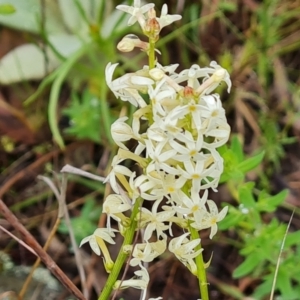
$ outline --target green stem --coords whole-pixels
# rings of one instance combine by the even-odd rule
[[[155,44],[156,44],[154,39],[150,38],[149,39],[149,68],[150,70],[154,68],[155,66]]]
[[[59,70],[54,72],[57,76],[54,81],[53,85],[52,85],[49,99],[48,112],[49,125],[53,136],[54,141],[58,144],[61,149],[65,148],[64,142],[59,130],[58,125],[57,109],[60,90],[62,85],[70,70],[73,66],[79,59],[87,50],[90,44],[86,44],[79,49],[68,58],[58,69]]]
[[[124,246],[128,245],[132,245],[132,243],[137,225],[136,216],[139,211],[139,209],[142,205],[143,199],[139,198],[140,199],[137,199],[134,205],[130,219],[131,221],[130,227],[127,229],[125,234],[123,243],[116,260],[113,268],[100,295],[99,296],[98,300],[108,300],[113,289],[114,284],[117,280],[123,266],[128,256],[128,254],[124,253],[123,250]]]
[[[208,286],[206,274],[205,266],[202,253],[200,253],[195,259],[195,260],[197,267],[198,274],[197,274],[200,292],[201,298],[201,300],[209,300],[208,290]],[[199,234],[197,230],[191,226],[189,226],[189,230],[191,234],[192,239],[194,240],[200,238]],[[201,249],[201,244],[199,244],[196,248],[195,250]]]

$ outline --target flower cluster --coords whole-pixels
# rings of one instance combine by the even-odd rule
[[[112,138],[120,148],[112,163],[112,169],[106,180],[109,182],[115,194],[108,196],[104,204],[103,212],[107,214],[107,229],[97,229],[93,235],[83,240],[83,242],[89,241],[94,251],[99,255],[101,250],[95,243],[106,241],[113,244],[114,230],[110,227],[111,218],[118,222],[120,231],[123,235],[131,224],[128,216],[138,199],[151,203],[151,210],[141,206],[135,218],[138,228],[143,230],[142,242],[133,245],[126,245],[122,250],[131,254],[130,266],[141,266],[134,279],[115,282],[114,288],[134,287],[145,290],[150,278],[143,263],[152,261],[168,248],[193,274],[197,275],[197,266],[194,259],[203,251],[200,245],[200,238],[191,238],[190,229],[197,231],[210,228],[210,239],[216,234],[218,222],[224,218],[227,212],[227,206],[219,212],[215,203],[208,199],[208,189],[217,190],[220,177],[223,171],[223,159],[216,149],[228,141],[230,130],[219,95],[213,92],[223,80],[230,91],[231,84],[228,72],[215,62],[211,62],[210,66],[202,68],[197,65],[177,73],[178,65],[162,66],[155,60],[152,66],[145,66],[137,72],[127,74],[113,80],[113,74],[118,64],[108,64],[106,68],[106,81],[115,96],[137,107],[130,125],[127,117],[120,118],[111,127]],[[121,5],[117,8],[130,14],[129,25],[134,24],[137,20],[150,42],[146,43],[131,35],[125,37],[117,47],[123,51],[129,51],[138,46],[148,54],[151,49],[151,41],[156,41],[163,27],[181,18],[177,15],[168,15],[166,5],[163,6],[160,18],[156,17],[153,3],[140,7],[140,1],[135,0],[133,7]],[[131,160],[140,166],[140,174],[122,165],[125,160]],[[172,227],[173,223],[182,228],[184,233],[180,236],[169,240],[168,236],[172,236]],[[125,145],[130,140],[136,140],[136,147],[132,150]],[[105,257],[105,262],[111,262],[110,257]]]

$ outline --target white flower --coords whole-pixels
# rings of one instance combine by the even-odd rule
[[[186,117],[186,115],[191,115],[192,117],[193,125],[192,123],[192,128],[197,128],[195,129],[200,130],[201,128],[201,114],[202,106],[198,104],[196,104],[194,100],[190,100],[188,104],[181,106],[179,106],[174,109],[172,118],[175,119]]]
[[[133,138],[135,139],[136,137],[133,132],[132,128],[127,124],[124,122],[129,118],[127,117],[123,117],[118,119],[111,125],[111,134],[113,139],[117,145],[121,148],[128,150],[128,149],[123,143]]]
[[[90,246],[94,252],[98,255],[102,254],[101,253],[101,250],[99,245],[97,241],[99,241],[99,239],[104,240],[107,242],[111,244],[115,244],[114,240],[111,238],[116,236],[115,235],[114,232],[117,232],[117,230],[113,229],[101,228],[97,228],[92,235],[91,235],[87,237],[82,240],[79,247],[80,247],[87,242],[89,242]]]
[[[181,133],[183,129],[177,125],[178,120],[174,118],[172,119],[168,117],[170,114],[167,115],[167,118],[161,118],[157,115],[154,114],[154,118],[155,122],[148,128],[147,133],[148,138],[157,142],[168,142],[168,141],[177,137],[177,135]]]
[[[216,82],[219,82],[224,81],[227,85],[228,86],[227,91],[229,94],[231,87],[231,82],[230,77],[228,71],[217,64],[217,62],[213,61],[209,64],[216,70],[214,73],[215,78]],[[222,72],[219,71],[221,70]]]
[[[221,81],[225,81],[228,87],[226,91],[230,92],[231,85],[231,81],[228,72],[214,61],[213,61],[209,64],[214,68],[205,68],[207,69],[209,74],[213,74],[209,77],[206,77],[204,82],[197,88],[196,93],[203,95],[206,95],[212,92],[221,82]]]
[[[139,22],[142,29],[144,28],[145,20],[144,14],[154,7],[154,4],[152,3],[141,6],[140,0],[134,0],[134,4],[133,6],[123,5],[118,5],[116,8],[129,14],[131,14],[131,16],[129,20],[128,21],[128,26],[132,25],[137,21]]]
[[[168,149],[168,151],[165,147],[167,144],[167,140],[161,142],[157,142],[148,140],[145,140],[147,155],[147,157],[151,157],[151,161],[147,168],[147,173],[149,173],[153,171],[154,170],[158,170],[162,169],[166,172],[170,173],[174,173],[175,171],[176,175],[178,172],[167,163],[168,160],[172,159],[175,154],[177,153],[175,149]]]
[[[196,191],[192,190],[191,198],[186,195],[182,192],[181,192],[179,196],[182,202],[183,203],[179,206],[174,207],[175,210],[181,214],[186,215],[189,219],[196,220],[202,220],[204,215],[207,211],[205,205],[207,201],[208,194],[208,190],[205,190],[202,197],[198,196],[200,195]]]
[[[183,17],[180,15],[169,15],[168,12],[168,8],[167,4],[164,4],[161,11],[161,15],[160,18],[157,18],[158,23],[159,21],[160,29],[161,29],[166,26],[176,21],[181,19]]]
[[[213,237],[217,232],[218,227],[217,226],[217,222],[223,220],[226,215],[228,210],[228,206],[224,207],[219,213],[218,209],[215,203],[211,200],[207,200],[207,203],[209,207],[210,213],[206,212],[201,220],[195,218],[195,222],[191,224],[193,227],[199,230],[205,229],[207,228],[211,228],[210,239],[214,238]]]
[[[222,171],[218,169],[219,164],[215,162],[211,155],[205,154],[203,159],[199,160],[195,162],[191,161],[184,161],[185,170],[179,167],[178,167],[181,171],[182,175],[186,178],[192,180],[192,184],[195,191],[199,191],[202,189],[206,189],[210,187],[214,188],[219,180]],[[208,161],[212,160],[210,166],[206,167]]]
[[[208,142],[203,142],[203,147],[211,150],[219,147],[223,145],[228,141],[230,134],[230,126],[225,122],[221,123],[223,124],[212,126],[212,125],[205,129],[203,132],[206,137],[213,137],[212,141]]]
[[[122,76],[114,80],[112,80],[113,75],[114,71],[118,64],[114,64],[108,63],[105,70],[106,81],[108,86],[117,98],[121,98],[121,100],[130,102],[132,105],[137,106],[144,107],[147,105],[144,100],[140,95],[138,91],[147,90],[148,86],[154,84],[154,81],[148,77],[137,75],[134,73],[129,73]]]
[[[164,75],[165,75],[164,71],[158,68],[154,68],[150,70],[149,69],[149,73],[150,77],[156,81],[161,81],[159,80],[163,79]]]
[[[195,142],[192,135],[189,131],[185,131],[184,134],[184,139],[185,147],[181,144],[180,144],[174,140],[170,140],[169,142],[171,147],[176,150],[178,154],[174,156],[174,160],[175,159],[182,162],[191,160],[195,161],[200,160],[204,158],[204,154],[201,152],[203,145],[203,136],[199,131],[197,135],[197,139]],[[178,135],[177,139],[180,140],[182,136],[182,134]]]
[[[146,268],[141,265],[140,264],[141,270],[139,270],[134,272],[135,276],[131,279],[127,280],[122,280],[124,281],[118,280],[116,281],[113,288],[116,289],[124,289],[130,287],[132,287],[138,289],[146,290],[150,279],[149,275],[146,269]]]
[[[120,174],[130,177],[132,173],[133,172],[126,167],[118,164],[124,160],[126,159],[124,158],[120,158],[117,154],[113,159],[111,165],[112,169],[109,174],[106,178],[104,182],[104,183],[109,182],[112,188],[115,193],[120,194],[119,188],[117,182],[116,177]]]
[[[182,176],[179,176],[179,177],[172,174],[166,174],[163,172],[158,172],[161,174],[160,179],[159,181],[160,185],[157,184],[156,188],[153,188],[152,193],[152,194],[156,195],[159,199],[164,197],[168,198],[172,202],[178,203],[180,201],[179,198],[180,198],[178,194],[181,189],[185,183],[187,179]]]
[[[114,265],[114,263],[111,258],[109,252],[105,243],[103,242],[105,241],[111,244],[115,244],[114,240],[111,238],[115,236],[114,232],[118,231],[114,229],[101,228],[97,228],[92,235],[91,235],[87,237],[82,240],[79,247],[80,247],[88,241],[91,248],[98,256],[100,256],[101,252],[104,258],[104,265],[107,272],[110,273]]]
[[[132,255],[133,258],[129,261],[131,266],[136,266],[140,264],[142,262],[150,262],[160,255],[165,252],[166,248],[166,241],[164,238],[163,240],[159,240],[155,242],[151,243],[147,242],[148,243],[136,244],[134,247]]]
[[[172,239],[169,243],[169,247],[168,247],[170,252],[174,253],[178,260],[179,260],[187,267],[188,267],[191,272],[196,275],[197,273],[197,267],[194,261],[194,258],[200,254],[203,250],[204,249],[195,250],[195,246],[196,248],[200,243],[200,239],[191,240],[191,241],[187,238],[190,233],[186,233],[178,237]]]
[[[130,178],[129,181],[130,188],[132,189],[130,194],[130,198],[132,198],[132,202],[135,203],[135,200],[139,197],[143,198],[143,199],[152,201],[153,200],[158,200],[161,198],[158,198],[156,194],[154,195],[153,195],[147,191],[154,189],[153,188],[157,185],[157,182],[151,181],[148,176],[144,175],[139,175],[141,176],[135,177],[135,171]]]
[[[128,52],[132,51],[135,47],[137,47],[144,51],[148,51],[149,49],[149,43],[141,41],[136,35],[132,34],[128,34],[118,43],[117,48],[119,51],[124,52]]]
[[[141,228],[146,227],[144,234],[144,240],[147,241],[151,238],[153,232],[156,231],[157,235],[157,239],[161,237],[165,239],[166,235],[163,231],[167,230],[170,226],[170,224],[167,225],[163,222],[169,222],[169,219],[174,216],[175,212],[176,211],[165,211],[157,212],[158,207],[161,201],[155,201],[152,207],[152,210],[150,211],[142,206],[140,213],[137,215],[136,220]]]
[[[123,215],[123,212],[127,211],[131,209],[131,205],[128,202],[126,198],[120,195],[114,194],[110,194],[112,195],[107,196],[103,204],[103,213],[107,213],[107,227],[111,229],[110,222],[110,218],[112,218],[119,222],[121,221],[126,222],[128,218]]]

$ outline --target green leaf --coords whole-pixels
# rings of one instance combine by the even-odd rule
[[[8,15],[14,13],[16,10],[14,6],[10,4],[1,4],[0,7],[0,14],[3,15]]]
[[[240,181],[244,179],[244,174],[238,170],[229,170],[227,171],[226,171],[221,175],[219,183],[224,183],[230,181],[228,180]]]
[[[75,237],[77,244],[79,244],[82,239],[91,234],[96,228],[97,221],[101,213],[101,207],[97,206],[93,198],[87,198],[85,203],[81,211],[81,212],[80,216],[72,218],[71,221],[71,225],[73,229]],[[66,222],[62,222],[59,227],[59,232],[66,234],[68,234],[69,230],[65,223]]]
[[[263,152],[260,153],[254,156],[247,159],[242,162],[237,166],[239,170],[243,172],[244,174],[257,167],[262,161],[265,154],[264,150]]]
[[[231,214],[229,213],[226,217],[226,218],[221,221],[218,225],[218,228],[221,230],[225,230],[234,227],[242,221],[244,217],[241,213],[237,214]]]
[[[285,248],[288,248],[295,245],[300,245],[300,231],[296,231],[296,232],[289,233],[286,238],[285,244]]]
[[[257,207],[258,210],[262,212],[273,212],[279,205],[283,203],[286,198],[288,194],[288,190],[284,190],[282,191],[276,195],[273,196],[259,197]]]
[[[272,276],[264,278],[264,282],[262,284],[257,287],[253,295],[253,299],[260,299],[265,296],[269,294],[271,294],[270,293],[272,286],[273,279],[274,275],[272,273]]]
[[[255,184],[253,182],[249,182],[245,184],[244,184],[238,188],[239,199],[242,204],[247,208],[255,208],[256,204],[256,202],[253,196],[252,191],[254,187]]]
[[[299,295],[296,295],[294,291],[291,283],[291,279],[288,272],[285,272],[280,269],[279,268],[278,276],[276,281],[276,285],[280,291],[282,296],[284,296],[284,299],[299,299]]]
[[[228,148],[226,144],[224,145],[223,145],[217,149],[217,150],[222,157],[228,150]]]
[[[255,267],[259,264],[260,260],[259,255],[258,253],[252,253],[246,258],[244,262],[235,269],[233,273],[233,278],[239,278],[248,274],[255,269]]]
[[[51,88],[48,109],[48,118],[51,131],[54,139],[61,149],[65,148],[64,142],[59,130],[58,126],[58,122],[57,109],[60,90],[62,85],[70,70],[73,66],[82,56],[87,50],[90,44],[88,43],[74,53],[59,67],[59,71],[57,76],[55,79]]]
[[[231,147],[230,147],[237,159],[238,163],[242,162],[244,160],[244,156],[243,147],[238,135],[234,135],[231,141]]]

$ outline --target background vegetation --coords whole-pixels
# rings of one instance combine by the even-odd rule
[[[221,206],[230,205],[229,214],[220,225],[222,232],[212,241],[204,234],[202,240],[206,261],[214,254],[208,269],[211,299],[269,299],[277,261],[281,257],[276,286],[276,299],[297,300],[300,294],[300,221],[299,217],[300,175],[300,115],[300,0],[295,0],[218,0],[214,1],[166,0],[170,13],[183,15],[182,20],[163,30],[158,46],[162,53],[159,60],[162,65],[180,63],[179,71],[195,64],[206,67],[213,59],[230,72],[233,85],[230,95],[221,85],[220,91],[232,131],[232,137],[228,146],[220,149],[226,165],[219,192],[211,195]],[[48,185],[36,179],[39,174],[48,176],[59,186],[59,172],[64,165],[68,164],[101,176],[106,176],[116,149],[110,135],[110,124],[120,116],[131,116],[133,112],[130,106],[114,98],[106,86],[104,71],[107,62],[120,62],[119,72],[135,71],[147,63],[145,54],[138,52],[124,54],[116,52],[116,44],[126,33],[137,33],[137,27],[126,27],[127,16],[114,10],[119,1],[83,0],[13,0],[1,1],[0,6],[0,140],[0,197],[40,243],[44,244],[57,218],[58,203]],[[72,175],[67,188],[66,198],[77,243],[106,221],[101,216],[101,205],[111,189],[96,181]],[[198,299],[196,279],[172,256],[166,255],[149,266],[151,280],[150,297],[163,295],[163,299]],[[69,277],[81,288],[66,224],[62,221],[48,251]],[[88,248],[84,248],[83,264],[88,274],[86,287],[90,292],[90,299],[95,299],[106,279],[106,274],[98,257],[93,256]],[[16,266],[33,264],[36,258],[0,229],[0,249]],[[280,251],[289,220],[294,209],[295,211],[281,256]],[[138,294],[129,290],[118,296],[126,299],[138,299]],[[19,236],[4,218],[0,218],[0,226]],[[54,299],[66,299],[68,293],[60,290]],[[0,258],[1,272],[8,272],[7,264]],[[159,11],[163,1],[154,1]]]

